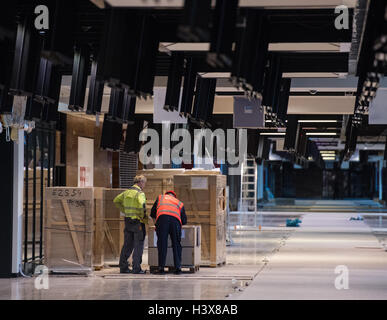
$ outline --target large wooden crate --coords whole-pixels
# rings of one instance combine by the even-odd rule
[[[189,174],[187,172],[183,175],[175,175],[174,180],[174,189],[179,199],[183,202],[187,216],[188,224],[194,224],[201,225],[201,239],[201,265],[214,267],[225,264],[226,258],[226,183],[226,176],[218,174],[212,175]]]
[[[94,237],[95,241],[94,250],[94,267],[102,267],[106,262],[111,263],[117,263],[124,240],[124,232],[125,224],[124,217],[113,202],[115,197],[127,189],[94,188],[95,204],[95,232]]]
[[[52,272],[68,272],[85,273],[93,271],[93,257],[94,201],[94,192],[93,188],[46,187],[45,202],[45,221],[44,225],[45,235],[44,239],[45,243],[44,247],[45,251],[45,264]]]
[[[137,171],[137,175],[143,175],[147,178],[147,182],[144,190],[147,200],[147,211],[149,214],[151,209],[158,195],[163,194],[167,191],[173,189],[174,185],[173,179],[175,175],[180,174],[184,174],[185,169],[146,169]]]
[[[174,176],[183,174],[202,175],[216,175],[220,174],[219,171],[201,170],[170,169],[145,169],[137,171],[137,175],[143,175],[147,178],[147,182],[144,191],[146,195],[147,201],[147,210],[149,213],[158,195],[163,194],[169,190],[173,190],[174,186]]]

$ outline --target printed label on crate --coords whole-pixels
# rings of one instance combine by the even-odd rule
[[[191,189],[195,190],[203,190],[203,189],[207,190],[208,188],[208,177],[191,177]]]
[[[83,199],[91,197],[92,193],[92,189],[72,188],[47,188],[46,191],[46,198],[53,199]]]

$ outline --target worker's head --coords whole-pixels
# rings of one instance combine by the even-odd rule
[[[134,180],[134,184],[136,184],[142,189],[144,189],[147,181],[146,177],[143,175],[139,175],[135,176]]]
[[[175,197],[176,198],[177,198],[176,193],[174,191],[170,190],[171,191],[168,191],[164,194],[169,195],[171,195]]]

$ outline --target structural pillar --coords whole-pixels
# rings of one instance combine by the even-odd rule
[[[17,142],[6,142],[5,129],[0,136],[0,192],[1,196],[0,225],[0,277],[7,278],[17,276],[19,273],[21,262],[22,238],[23,193],[24,165],[24,131],[19,129]]]

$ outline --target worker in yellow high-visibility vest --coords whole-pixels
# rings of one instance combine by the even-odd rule
[[[144,246],[144,241],[146,233],[145,224],[148,224],[148,217],[146,214],[146,198],[144,192],[142,191],[145,187],[146,183],[146,177],[142,175],[134,177],[134,185],[130,188],[116,197],[114,200],[115,205],[125,214],[124,244],[122,248],[119,263],[120,273],[126,273],[143,274],[146,272],[141,269],[142,258]],[[128,259],[132,253],[133,251],[133,267],[131,271],[129,268]]]

